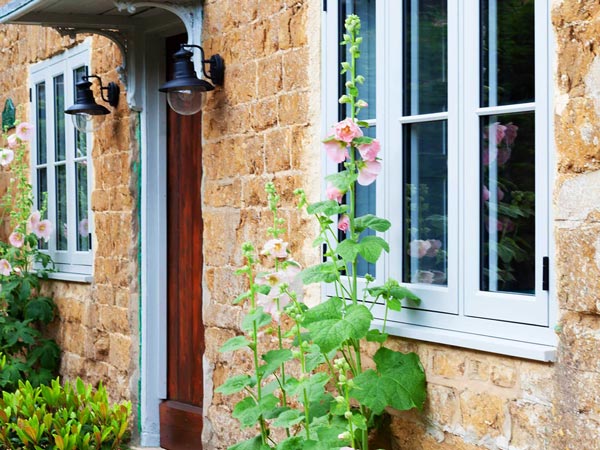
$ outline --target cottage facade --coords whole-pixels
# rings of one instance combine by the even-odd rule
[[[263,186],[273,180],[282,194],[289,246],[302,265],[319,262],[319,252],[311,246],[317,225],[296,210],[292,190],[302,186],[312,201],[324,197],[323,175],[337,169],[326,162],[320,143],[331,124],[344,116],[338,105],[339,25],[345,13],[356,12],[363,18],[363,56],[371,129],[382,141],[384,172],[374,189],[364,193],[364,206],[391,217],[399,227],[388,236],[397,257],[364,271],[391,274],[412,286],[425,301],[393,319],[393,347],[418,353],[427,373],[428,399],[424,413],[393,413],[390,428],[397,449],[594,449],[600,436],[600,367],[597,362],[600,285],[598,203],[600,118],[600,58],[598,54],[600,7],[595,1],[556,0],[482,1],[209,0],[202,2],[145,2],[12,0],[0,2],[0,105],[11,99],[17,106],[17,117],[36,124],[38,132],[31,148],[32,180],[39,196],[48,191],[49,212],[59,224],[49,250],[59,257],[59,270],[45,288],[59,303],[59,319],[51,331],[63,349],[61,375],[104,382],[114,399],[131,399],[136,405],[135,436],[141,446],[169,445],[179,437],[207,449],[225,449],[243,435],[231,414],[233,400],[213,392],[231,373],[247,370],[252,361],[216,351],[225,340],[239,333],[241,309],[231,301],[245,288],[234,272],[241,263],[240,243],[250,240],[262,245],[270,221]],[[497,237],[475,211],[482,205],[481,183],[492,187],[491,160],[477,160],[482,148],[491,153],[496,132],[495,159],[500,158],[501,143],[515,155],[529,141],[529,172],[512,179],[514,185],[528,177],[535,181],[519,190],[536,192],[529,253],[513,274],[524,283],[503,288],[500,265],[482,249]],[[219,53],[226,63],[225,83],[211,92],[201,115],[179,117],[170,110],[158,88],[169,77],[170,56],[185,41],[203,46],[206,57]],[[120,86],[119,102],[94,133],[79,132],[59,114],[74,101],[74,84],[84,69]],[[443,180],[447,202],[436,213],[447,218],[441,235],[407,235],[424,217],[408,214],[406,184],[436,190],[429,174],[418,171],[418,163]],[[405,250],[415,241],[440,241],[447,256],[441,269]],[[516,34],[523,49],[510,74],[518,80],[489,75],[504,72],[506,42]],[[508,3],[524,22],[503,20]],[[508,144],[508,124],[519,126],[518,136]],[[328,294],[325,288],[310,290],[313,299]],[[2,187],[10,183],[10,172],[0,173]],[[99,104],[99,83],[92,79]]]

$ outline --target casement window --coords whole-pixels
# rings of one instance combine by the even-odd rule
[[[369,211],[392,221],[393,227],[385,235],[392,251],[375,266],[362,264],[358,270],[375,276],[378,282],[390,277],[402,282],[422,299],[419,305],[407,303],[401,312],[388,315],[388,330],[397,335],[547,361],[554,358],[556,312],[555,301],[548,291],[551,242],[549,195],[551,151],[550,90],[550,21],[547,0],[329,0],[324,3],[323,92],[323,130],[346,116],[345,106],[336,103],[346,82],[339,74],[339,63],[346,58],[339,44],[346,14],[361,16],[363,42],[358,72],[367,78],[360,95],[369,105],[358,117],[372,125],[364,132],[381,140],[383,171],[375,184],[358,191],[359,215]],[[325,171],[331,173],[339,169],[324,158]],[[383,307],[376,305],[372,311],[382,317]]]
[[[57,277],[85,281],[92,272],[92,258],[91,239],[92,219],[89,200],[91,184],[91,136],[75,129],[70,118],[63,111],[74,103],[75,85],[87,72],[90,59],[89,43],[84,43],[57,56],[33,65],[30,70],[31,119],[36,127],[31,152],[32,170],[31,177],[37,209],[45,208],[45,215],[54,225],[54,235],[43,247],[54,259],[58,272]]]

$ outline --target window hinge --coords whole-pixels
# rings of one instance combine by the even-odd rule
[[[545,256],[547,257],[543,257],[543,266],[542,268],[543,272],[542,289],[545,291],[549,291],[549,257]]]

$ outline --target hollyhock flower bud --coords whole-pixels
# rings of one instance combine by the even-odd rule
[[[353,119],[348,118],[338,123],[334,127],[334,133],[335,139],[342,142],[351,143],[353,139],[359,137],[363,136],[363,132]]]
[[[362,108],[366,108],[368,107],[368,103],[366,101],[362,100],[358,100],[356,104],[357,107]]]
[[[371,143],[367,144],[362,144],[358,146],[359,152],[363,160],[372,162],[376,160],[377,156],[380,151],[380,142],[375,138]]]
[[[326,195],[329,200],[335,200],[339,203],[341,203],[344,195],[346,191],[342,191],[336,187],[331,183],[328,183],[328,185],[326,191]]]
[[[338,229],[344,232],[345,233],[349,230],[350,226],[350,223],[349,216],[344,214],[340,218],[338,224]]]

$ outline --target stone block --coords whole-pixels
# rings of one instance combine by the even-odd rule
[[[206,180],[203,187],[203,191],[204,205],[212,207],[232,207],[239,208],[241,205],[241,198],[242,184],[239,179],[227,179],[218,181]]]
[[[492,366],[491,375],[491,379],[494,385],[501,387],[510,388],[514,387],[516,383],[517,377],[517,373],[514,365],[502,364],[497,364]]]
[[[551,448],[550,444],[553,428],[553,418],[552,409],[550,406],[535,404],[520,401],[510,402],[509,408],[512,427],[510,444],[515,448],[525,448],[533,450],[543,450]]]
[[[290,170],[291,168],[291,154],[290,150],[291,142],[291,130],[288,128],[276,128],[265,133],[265,141],[264,148],[265,152],[266,170],[270,173],[275,173]]]
[[[289,91],[308,88],[310,79],[309,75],[310,59],[310,54],[308,48],[302,48],[286,53],[283,57],[283,88],[285,91]]]
[[[261,60],[258,65],[259,69],[257,74],[258,84],[258,97],[260,99],[278,94],[282,89],[283,84],[282,57],[278,53]]]
[[[443,350],[436,350],[432,352],[432,363],[431,361],[432,374],[446,378],[450,378],[454,379],[458,378],[462,378],[465,372],[465,357],[464,353],[449,349],[445,349]]]
[[[579,370],[593,372],[600,372],[600,362],[597,356],[598,348],[600,348],[600,317],[593,315],[587,315],[576,313],[567,313],[561,317],[562,328],[560,335],[559,333],[561,345],[559,354],[561,362]]]
[[[294,92],[292,93],[285,94],[278,97],[279,121],[280,125],[301,125],[309,122],[308,96],[306,92]]]
[[[243,64],[237,64],[231,67],[227,67],[227,77],[235,80],[235,83],[229,83],[225,92],[228,102],[232,105],[248,102],[257,99],[257,80],[260,76],[258,70],[258,64],[254,61],[250,61]]]
[[[265,185],[269,178],[252,176],[250,177],[245,177],[242,184],[242,203],[244,207],[264,207],[267,203],[267,195],[265,191]]]
[[[467,361],[468,367],[467,372],[469,380],[488,381],[490,374],[490,363],[483,358],[469,357]]]
[[[496,437],[502,434],[504,430],[505,422],[507,418],[507,401],[504,399],[490,393],[484,392],[475,392],[467,389],[460,394],[460,405],[462,416],[462,424],[463,428],[481,438],[485,436]]]
[[[426,412],[428,419],[432,420],[438,425],[442,427],[447,427],[451,428],[460,422],[461,415],[460,408],[460,403],[457,395],[454,389],[430,383],[427,386],[427,395]]]
[[[131,363],[131,346],[132,344],[130,336],[123,335],[115,333],[109,334],[109,347],[108,362],[113,366],[122,368],[129,367]]]
[[[252,129],[257,132],[276,126],[278,122],[278,101],[274,98],[270,98],[268,99],[262,100],[252,106]]]
[[[203,238],[204,248],[204,261],[207,266],[224,266],[232,262],[240,261],[238,241],[236,239],[236,234],[237,230],[240,225],[240,212],[235,210],[227,209],[223,210],[205,210],[204,215],[204,234]]]

